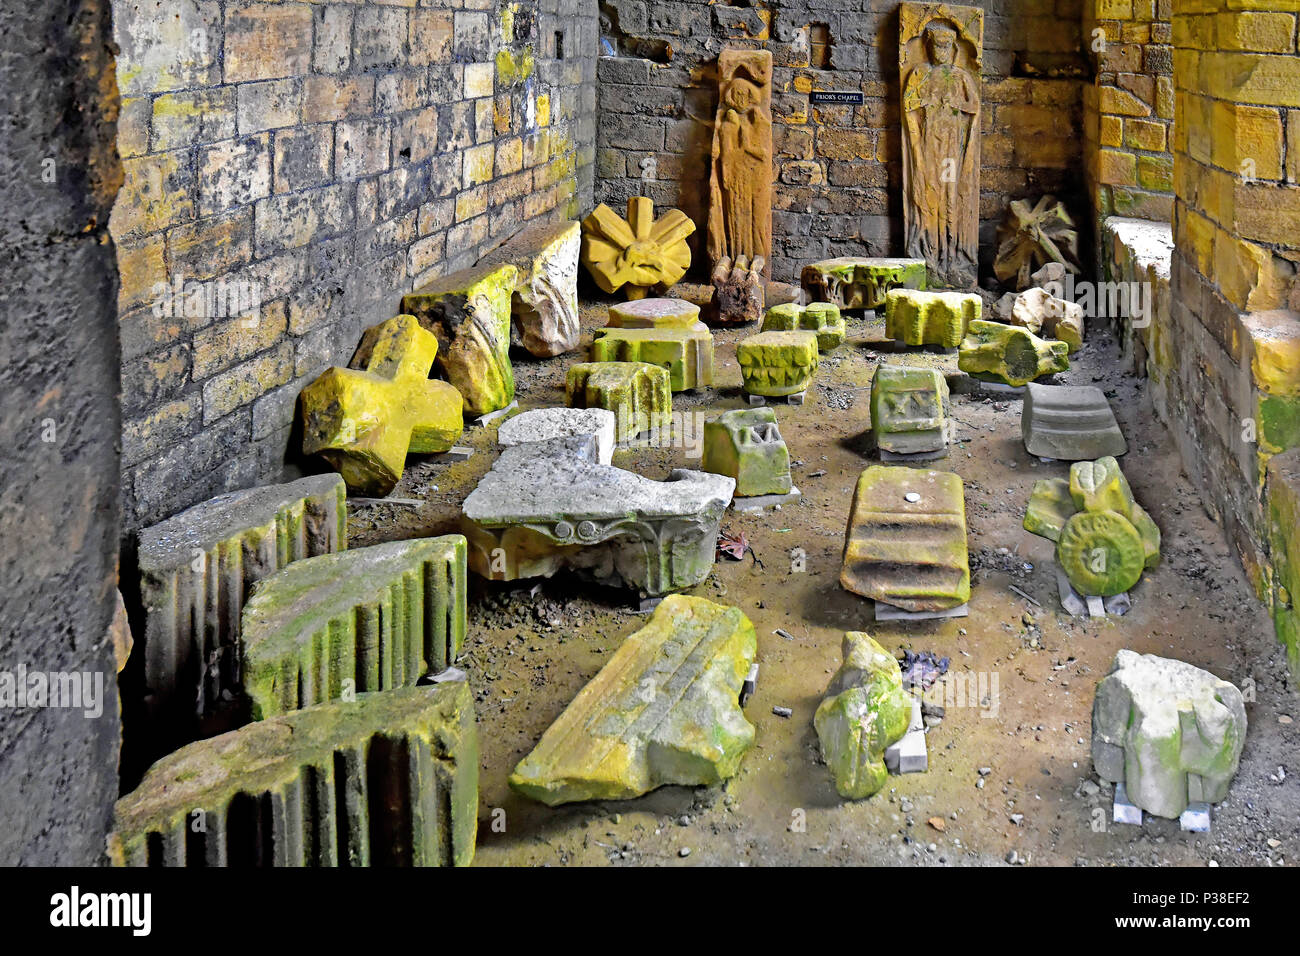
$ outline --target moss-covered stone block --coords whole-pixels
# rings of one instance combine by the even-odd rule
[[[408,452],[429,453],[449,450],[463,432],[463,400],[453,385],[428,378],[438,351],[438,341],[410,315],[400,315],[366,331],[353,362],[363,369],[331,367],[304,389],[300,397],[304,455],[318,454],[329,462],[353,491],[380,496],[388,494],[400,479]]]
[[[713,337],[702,322],[691,328],[609,328],[598,330],[591,348],[592,362],[640,362],[660,366],[668,371],[670,390],[675,392],[706,387],[713,383]]]
[[[760,332],[802,330],[814,332],[817,336],[819,352],[830,352],[844,342],[847,332],[845,321],[838,307],[826,302],[817,302],[804,306],[794,303],[787,303],[767,309]]]
[[[1022,328],[981,320],[971,322],[959,347],[958,366],[961,371],[983,376],[1013,386],[1022,386],[1042,376],[1069,369],[1068,344],[1062,341],[1045,341]]]
[[[471,691],[464,680],[370,694],[298,710],[185,746],[153,765],[135,790],[116,802],[109,857],[117,866],[466,866],[473,861],[477,825],[479,752]]]
[[[510,787],[526,796],[552,806],[566,802],[634,798],[665,784],[691,786],[716,785],[735,775],[743,757],[754,742],[755,731],[738,704],[741,688],[757,651],[755,627],[740,610],[691,596],[671,595],[663,600],[644,627],[627,637],[601,671],[586,685],[509,777]]]
[[[415,316],[423,327],[434,333],[438,341],[437,368],[463,397],[468,414],[476,416],[507,407],[514,398],[515,384],[509,351],[513,295],[517,284],[519,269],[514,264],[508,262],[476,266],[435,280],[403,297],[401,311]]]
[[[572,408],[604,408],[616,414],[615,442],[623,443],[648,430],[667,428],[671,421],[671,380],[667,369],[644,362],[591,362],[571,366],[566,375],[566,405]]]
[[[1094,461],[1075,462],[1070,469],[1068,482],[1070,494],[1078,511],[1115,511],[1127,518],[1131,517],[1135,503],[1133,493],[1116,459],[1110,455]]]
[[[244,690],[254,719],[262,719],[309,705],[337,699],[351,692],[387,690],[416,682],[421,676],[447,668],[460,653],[466,629],[466,540],[458,535],[397,541],[298,561],[258,583],[243,610],[241,643]]]
[[[1300,593],[1300,448],[1272,456],[1267,466],[1268,516],[1268,538],[1273,565],[1271,601],[1275,634],[1286,650],[1293,685],[1300,687],[1300,610],[1295,606]]]
[[[809,387],[819,365],[819,348],[816,334],[808,331],[786,331],[782,332],[763,332],[743,339],[737,345],[737,357],[741,372],[744,390],[749,394],[764,396],[784,396],[803,392]]]
[[[792,489],[789,452],[779,430],[775,413],[769,406],[728,411],[704,425],[702,470],[736,479],[735,495],[743,497],[776,494],[788,494]]]
[[[842,643],[842,662],[813,718],[823,757],[833,777],[837,792],[846,799],[863,799],[880,790],[888,777],[883,755],[887,748],[902,738],[907,731],[912,713],[912,697],[903,689],[898,661],[865,632],[847,632]]]
[[[911,346],[936,345],[948,348],[958,347],[970,323],[980,319],[982,312],[982,299],[975,293],[918,291],[906,289],[895,289],[888,293],[885,300],[886,335],[890,338]]]
[[[1023,522],[1023,529],[1057,542],[1064,525],[1078,510],[1070,493],[1068,480],[1060,478],[1038,480],[1034,484]]]
[[[880,365],[873,376],[870,397],[872,429],[876,445],[879,449],[897,454],[918,454],[943,450],[947,446],[946,410],[949,394],[947,383],[942,373],[936,369],[888,365]]]
[[[811,299],[832,304],[845,309],[875,309],[884,304],[888,292],[895,288],[925,289],[927,285],[927,269],[924,259],[896,258],[841,257],[809,264],[801,272],[801,286]]]
[[[849,515],[840,581],[845,590],[909,611],[942,611],[968,602],[970,595],[970,576],[962,479],[957,474],[899,466],[871,466],[860,474]]]

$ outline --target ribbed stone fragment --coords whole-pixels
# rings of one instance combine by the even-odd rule
[[[1177,819],[1191,802],[1217,803],[1225,798],[1237,767],[1248,729],[1242,693],[1233,685],[1209,672],[1182,661],[1141,654],[1126,649],[1118,651],[1109,674],[1098,683],[1092,711],[1092,758],[1101,779],[1124,784],[1131,802],[1152,815]]]
[[[924,259],[841,257],[805,265],[801,274],[801,287],[815,301],[827,302],[845,309],[875,309],[884,304],[887,293],[894,288],[925,289],[927,282],[927,269]]]
[[[746,719],[738,701],[741,688],[755,656],[757,643],[753,625],[741,610],[691,596],[673,595],[664,599],[645,626],[625,639],[608,662],[543,735],[534,750],[517,765],[509,780],[511,788],[548,805],[584,800],[633,798],[665,784],[693,786],[718,784],[734,775],[755,737],[755,729]]]
[[[469,542],[469,567],[487,579],[506,580],[551,575],[566,566],[602,583],[632,587],[654,596],[703,582],[713,566],[719,523],[736,485],[731,477],[682,469],[674,470],[665,482],[597,462],[595,444],[591,437],[572,437],[507,448],[464,502],[462,527]]]
[[[1123,455],[1127,450],[1126,442],[1102,390],[1092,386],[1051,386],[1029,382],[1026,387],[1021,414],[1021,430],[1026,449],[1032,455],[1071,461],[1090,460],[1108,456]]]
[[[849,591],[909,611],[941,611],[962,605],[970,598],[970,576],[962,479],[957,474],[898,466],[871,466],[858,479],[850,512],[840,582]]]
[[[591,347],[592,362],[640,362],[658,366],[668,371],[670,390],[676,392],[710,386],[713,381],[714,347],[712,335],[701,322],[689,328],[609,328],[598,330]]]
[[[744,390],[749,394],[774,397],[806,392],[819,366],[819,351],[816,334],[808,331],[768,331],[745,338],[737,344],[737,357],[741,372]]]
[[[356,696],[355,700],[328,703],[282,715],[186,746],[153,765],[137,788],[117,802],[108,855],[117,866],[464,866],[473,860],[477,824],[478,746],[471,692],[464,680]]]
[[[886,320],[886,335],[890,338],[908,345],[936,345],[951,348],[959,345],[970,323],[980,319],[982,312],[982,301],[979,295],[972,293],[921,291],[896,289],[888,293],[885,300]]]
[[[255,720],[338,698],[351,691],[379,691],[411,684],[427,673],[443,670],[459,656],[466,629],[466,541],[460,534],[398,541],[300,561],[259,583],[244,608],[242,642],[244,650],[244,689],[249,699]]]
[[[571,365],[566,375],[566,405],[575,408],[603,408],[614,412],[616,419],[616,443],[626,442],[644,431],[669,427],[672,411],[672,396],[669,373],[666,369],[643,362],[594,362]]]
[[[337,474],[322,474],[287,483],[231,492],[195,506],[141,532],[139,550],[140,595],[145,614],[144,657],[145,702],[153,732],[170,747],[194,739],[197,723],[219,707],[224,691],[237,694],[242,682],[239,646],[241,612],[255,583],[295,561],[344,550],[347,545],[346,486]]]

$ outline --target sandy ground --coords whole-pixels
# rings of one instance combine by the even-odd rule
[[[1300,699],[1287,683],[1284,659],[1266,613],[1181,470],[1175,448],[1136,379],[1115,373],[1116,343],[1096,331],[1059,382],[1103,387],[1130,443],[1122,464],[1137,496],[1164,531],[1163,562],[1135,588],[1129,615],[1097,621],[1072,619],[1059,608],[1049,542],[1022,530],[1021,519],[1034,480],[1067,474],[1068,466],[1029,458],[1019,438],[1020,400],[967,392],[953,355],[895,353],[878,321],[849,318],[849,340],[824,361],[804,406],[775,405],[803,500],[762,516],[725,515],[722,529],[746,534],[759,561],[722,559],[695,594],[742,608],[757,628],[761,672],[757,692],[745,708],[758,739],[735,778],[716,788],[666,787],[638,799],[546,808],[509,791],[507,774],[623,640],[644,622],[630,593],[586,585],[563,574],[550,580],[471,584],[467,649],[462,661],[475,690],[482,750],[478,865],[786,865],[795,864],[1020,865],[1280,865],[1300,858]],[[936,363],[950,372],[958,442],[935,467],[957,471],[965,481],[973,588],[969,618],[930,622],[875,623],[870,603],[839,587],[840,556],[853,483],[871,460],[863,454],[871,374],[880,361]],[[1110,793],[1091,772],[1089,746],[1092,691],[1120,647],[1184,659],[1254,691],[1247,742],[1230,795],[1216,810],[1211,834],[1183,834],[1176,822],[1149,818],[1142,828],[1110,823]],[[896,777],[873,799],[841,802],[819,757],[812,716],[838,660],[845,630],[868,630],[887,649],[933,650],[994,695],[953,702],[928,731],[930,770]],[[464,441],[477,451],[466,463],[412,462],[393,498],[424,499],[426,504],[355,505],[349,522],[352,545],[455,531],[460,504],[494,458],[495,427],[467,429]],[[743,406],[734,344],[752,329],[715,329],[716,387],[674,396],[674,409],[714,413]],[[563,404],[563,373],[583,352],[542,362],[522,355],[515,363],[521,409]],[[680,448],[619,450],[613,463],[658,478],[699,462]],[[584,304],[584,345],[604,320],[604,306]],[[793,570],[792,550],[806,552],[805,571]]]

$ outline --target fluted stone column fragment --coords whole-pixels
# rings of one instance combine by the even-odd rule
[[[173,745],[193,739],[198,722],[216,710],[224,692],[237,693],[241,685],[240,624],[242,611],[254,584],[295,561],[344,550],[347,545],[346,486],[337,474],[322,474],[287,483],[232,492],[204,502],[141,532],[139,551],[140,595],[145,614],[144,655],[145,703],[151,724]]]
[[[243,610],[244,687],[255,720],[342,697],[350,691],[380,691],[411,684],[427,673],[444,670],[459,656],[466,629],[466,541],[460,534],[392,542],[301,561],[260,582]]]
[[[186,746],[154,764],[135,791],[117,801],[109,858],[117,866],[223,867],[228,866],[464,866],[473,861],[477,823],[478,745],[471,691],[463,680],[408,688],[324,704],[282,715]]]

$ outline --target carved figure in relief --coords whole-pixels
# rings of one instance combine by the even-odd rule
[[[770,110],[771,54],[765,51],[723,51],[719,58],[720,88],[712,149],[711,206],[709,220],[709,254],[714,265],[724,258],[740,260],[770,259],[772,154],[772,128]]]

